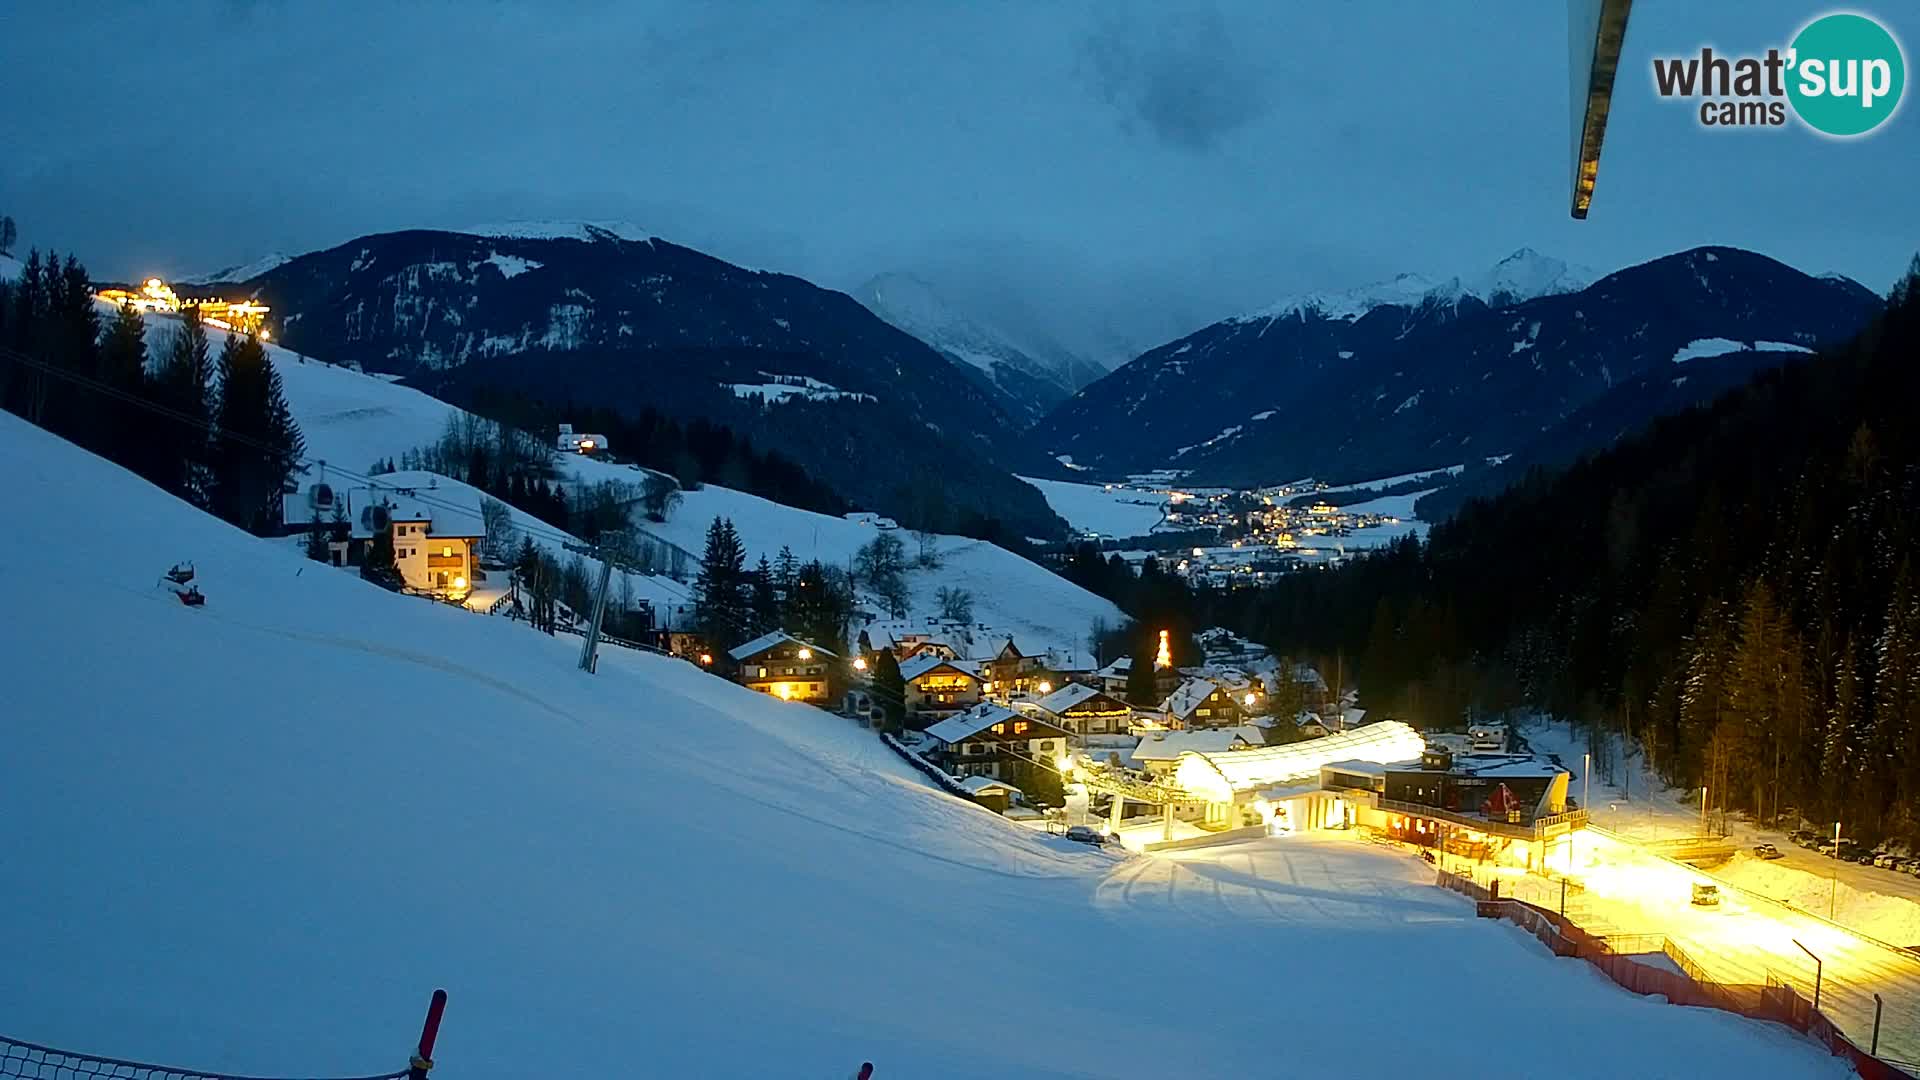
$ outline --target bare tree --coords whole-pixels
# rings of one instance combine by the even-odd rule
[[[671,477],[656,473],[648,473],[645,478],[641,498],[643,509],[648,520],[663,524],[684,499],[678,483]]]
[[[941,563],[940,554],[938,548],[939,534],[923,529],[917,529],[912,532],[917,544],[917,562],[920,567],[929,569],[938,568]]]
[[[481,512],[485,536],[482,542],[482,551],[489,560],[501,563],[511,562],[516,550],[516,530],[512,523],[512,512],[506,504],[489,497],[482,497]]]
[[[942,586],[936,594],[943,620],[963,624],[973,622],[973,596],[969,590]]]

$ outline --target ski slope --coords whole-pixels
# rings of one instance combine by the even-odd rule
[[[317,570],[284,544],[250,538],[10,415],[0,414],[0,498],[37,509],[0,532],[15,611],[0,639],[8,722],[0,811],[9,888],[0,891],[0,1031],[60,1047],[242,1073],[355,1075],[399,1066],[429,988],[453,995],[436,1058],[446,1075],[476,1080],[555,1076],[845,1077],[864,1059],[889,1078],[1273,1076],[1277,1063],[1345,1062],[1454,1078],[1551,1062],[1556,1076],[1845,1076],[1837,1062],[1781,1029],[1634,997],[1425,883],[1423,863],[1349,841],[1261,841],[1160,862],[1127,861],[1030,832],[929,788],[866,733],[830,714],[750,693],[669,659],[608,649],[594,677],[575,670],[575,643]],[[163,567],[193,558],[208,605],[189,610],[154,584]],[[1156,1001],[1119,992],[1168,975],[1207,993]],[[1391,1020],[1393,1000],[1419,1002],[1418,1023]],[[1312,1021],[1275,1026],[1277,1009]]]

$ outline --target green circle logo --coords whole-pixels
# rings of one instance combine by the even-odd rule
[[[1891,33],[1873,19],[1857,14],[1836,12],[1813,21],[1800,31],[1791,44],[1788,95],[1797,115],[1812,128],[1829,136],[1848,137],[1865,134],[1881,125],[1896,112],[1904,86],[1904,58],[1899,45]]]

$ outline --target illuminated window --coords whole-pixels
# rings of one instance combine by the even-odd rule
[[[757,677],[764,678],[768,676],[768,668],[764,666],[758,667],[758,673]]]
[[[1014,735],[1023,734],[1029,730],[1030,724],[1026,721],[1016,721],[1014,725]]]
[[[1005,725],[1003,721],[1002,723],[997,723],[990,728],[994,734],[1005,734]]]

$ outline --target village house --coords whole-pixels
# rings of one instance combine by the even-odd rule
[[[1069,683],[1032,702],[1031,706],[1039,716],[1068,732],[1075,746],[1085,746],[1087,735],[1097,736],[1125,734],[1132,725],[1133,709],[1118,697],[1082,683]]]
[[[1233,697],[1229,690],[1208,679],[1194,678],[1184,683],[1163,702],[1161,709],[1168,728],[1207,728],[1236,726],[1243,722],[1246,714],[1240,700]]]
[[[835,678],[830,663],[837,658],[835,654],[794,637],[777,629],[731,650],[727,654],[733,664],[737,681],[754,690],[784,699],[821,705],[833,699]]]
[[[320,480],[283,499],[283,525],[290,534],[309,532],[317,521],[326,538],[330,564],[340,567],[361,567],[376,536],[386,533],[391,539],[395,564],[407,589],[456,600],[463,599],[483,576],[476,565],[476,549],[486,532],[477,511],[470,513],[452,505],[453,492],[437,493],[426,482],[342,489]]]
[[[981,662],[981,667],[986,679],[985,694],[992,700],[1005,701],[1043,696],[1052,692],[1056,684],[1056,677],[1048,668],[1045,656],[1029,656],[1021,653],[1009,636],[999,652],[992,658]]]
[[[900,672],[906,688],[905,706],[908,713],[923,717],[941,719],[981,704],[983,680],[967,662],[954,660],[935,652],[921,652],[900,663]]]
[[[1120,656],[1093,673],[1093,683],[1100,690],[1116,697],[1124,695],[1131,667],[1131,656]]]
[[[945,719],[927,729],[925,734],[932,740],[935,757],[949,773],[962,778],[982,776],[1018,783],[1029,768],[1047,767],[1068,750],[1068,732],[1037,717],[1027,716],[1000,705],[987,703]],[[1040,767],[1035,762],[1050,763]]]
[[[586,455],[605,454],[610,449],[606,435],[596,433],[575,432],[571,423],[561,423],[559,427],[555,447],[562,452],[575,453]]]
[[[1143,737],[1130,756],[1136,767],[1158,776],[1171,776],[1183,753],[1190,752],[1207,754],[1222,753],[1265,745],[1263,733],[1257,727],[1242,726],[1227,728],[1165,732]]]

